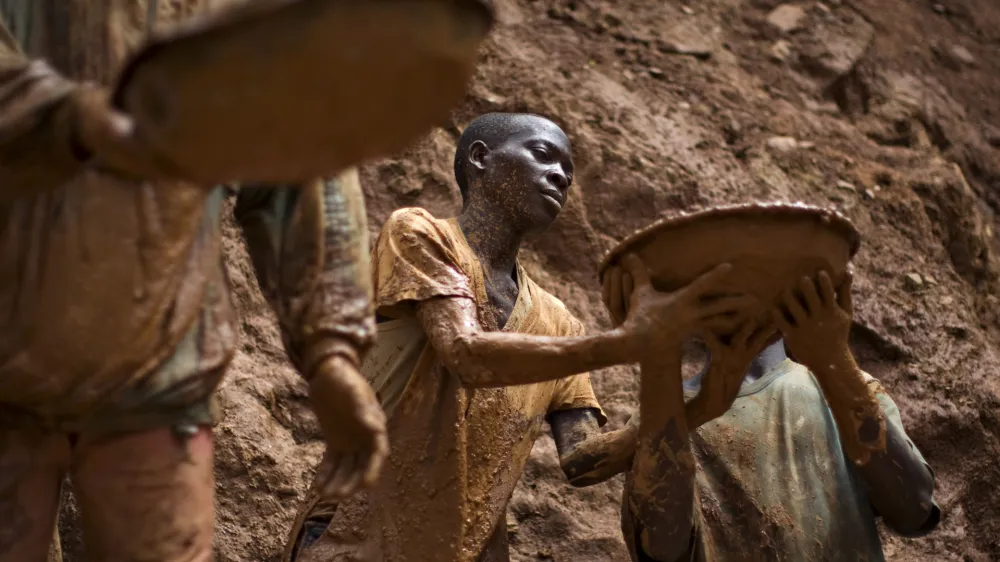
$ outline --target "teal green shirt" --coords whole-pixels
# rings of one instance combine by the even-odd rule
[[[787,562],[884,562],[874,511],[867,496],[866,485],[843,453],[836,424],[815,379],[805,367],[786,359],[763,377],[743,387],[728,413],[700,427],[692,436],[692,449],[697,462],[694,548],[691,559],[706,562],[782,561]],[[895,424],[905,437],[897,405],[883,391],[877,394],[888,423]]]

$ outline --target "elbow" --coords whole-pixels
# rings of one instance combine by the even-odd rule
[[[561,468],[570,485],[577,488],[583,488],[599,484],[608,480],[614,475],[612,474],[604,474],[595,467],[588,470],[581,468],[574,458],[566,461],[561,462]]]
[[[941,515],[940,509],[934,501],[931,489],[921,490],[916,496],[909,508],[899,510],[899,512],[891,515],[882,514],[883,523],[898,535],[907,538],[917,538],[925,536],[934,530],[939,524]]]
[[[637,534],[638,543],[646,557],[659,562],[674,562],[685,559],[690,550],[691,545],[692,529],[691,525],[686,525],[669,534],[656,532],[647,527],[642,529]]]
[[[482,363],[472,360],[471,353],[473,334],[458,334],[444,345],[437,346],[435,349],[444,367],[452,374],[456,376],[464,387],[469,388],[480,386],[479,382],[486,378],[488,370]]]

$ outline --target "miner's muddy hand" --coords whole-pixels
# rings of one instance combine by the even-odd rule
[[[838,291],[826,272],[820,272],[815,279],[805,277],[793,288],[786,290],[779,306],[771,313],[775,323],[784,335],[786,347],[793,359],[807,367],[814,375],[835,418],[847,456],[860,465],[867,463],[873,453],[885,451],[886,428],[885,419],[873,391],[867,384],[849,348],[848,339],[853,310],[850,294],[852,277],[849,272]]]
[[[869,500],[888,526],[902,536],[921,536],[937,525],[941,513],[933,501],[934,475],[896,424],[888,423],[877,395],[884,393],[879,383],[864,374],[856,363],[848,345],[848,337],[853,315],[851,295],[852,274],[849,269],[845,281],[835,289],[828,273],[820,272],[816,279],[802,279],[795,291],[789,290],[773,315],[776,324],[784,334],[786,346],[795,360],[807,366],[816,378],[834,417],[845,454],[853,461],[867,485]]]
[[[849,270],[841,287],[835,289],[829,275],[824,270],[814,279],[808,277],[801,279],[797,287],[787,289],[784,293],[779,306],[773,313],[775,323],[783,333],[786,346],[797,362],[802,363],[819,377],[829,371],[829,364],[839,359],[845,352],[849,354],[848,338],[853,316],[853,307],[851,299],[852,274]]]
[[[777,329],[771,324],[761,326],[755,320],[746,320],[730,343],[723,343],[723,334],[710,330],[703,333],[702,338],[710,354],[710,361],[707,372],[702,379],[700,392],[685,405],[685,413],[689,431],[696,429],[705,423],[722,415],[731,407],[739,392],[747,368],[756,355],[766,346],[768,341],[777,334]]]
[[[386,429],[386,418],[372,389],[353,361],[339,354],[328,358],[318,365],[309,380],[309,399],[323,433],[327,448],[326,456],[316,479],[326,497],[348,497],[360,488],[374,486],[388,452],[388,441]]]
[[[623,319],[622,328],[629,334],[630,346],[636,357],[649,350],[658,348],[658,344],[672,345],[697,330],[732,330],[746,312],[757,305],[757,300],[747,295],[724,295],[712,294],[733,268],[728,264],[722,264],[680,289],[669,293],[654,290],[647,267],[637,256],[631,254],[622,258],[622,269],[613,268],[606,273],[604,281],[604,300],[615,320]]]

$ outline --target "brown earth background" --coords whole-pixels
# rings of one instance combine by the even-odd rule
[[[1000,4],[993,0],[836,0],[782,4],[774,0],[706,0],[686,5],[674,0],[498,0],[499,26],[483,49],[477,78],[451,121],[399,156],[365,166],[362,174],[373,233],[395,207],[420,205],[441,217],[457,213],[460,199],[450,169],[458,131],[476,115],[488,111],[530,111],[549,116],[564,126],[573,142],[579,178],[559,221],[521,254],[528,271],[595,331],[609,327],[595,274],[599,259],[616,241],[667,212],[752,200],[802,201],[839,208],[863,233],[863,246],[856,260],[854,350],[864,368],[881,379],[899,405],[909,433],[937,471],[942,526],[929,537],[912,541],[884,535],[889,561],[1000,561],[1000,302],[998,215],[1000,200]],[[217,559],[224,561],[275,561],[323,446],[306,401],[306,389],[287,364],[273,318],[257,288],[242,242],[230,221],[226,233],[227,262],[242,319],[240,352],[220,392],[225,416],[217,428]],[[560,472],[552,439],[546,435],[537,442],[507,514],[514,561],[626,561],[618,520],[621,479],[580,491],[569,487]],[[593,374],[595,390],[617,428],[636,410],[636,370],[618,367]],[[82,559],[69,496],[62,524],[68,561]],[[766,538],[746,537],[747,549]]]

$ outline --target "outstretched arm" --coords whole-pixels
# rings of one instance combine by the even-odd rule
[[[672,293],[657,292],[649,285],[636,285],[630,296],[630,309],[621,327],[596,335],[572,337],[549,337],[524,334],[483,331],[479,325],[474,302],[466,298],[433,298],[417,304],[417,315],[432,345],[450,371],[458,376],[466,387],[492,387],[542,382],[634,361],[643,353],[654,335],[658,338],[683,337],[698,324],[707,325],[713,322],[729,322],[726,318],[752,303],[743,297],[725,297],[706,303],[701,301],[731,269],[726,263],[705,274],[687,286]],[[627,268],[646,268],[636,256],[628,256]]]
[[[848,345],[848,334],[852,320],[850,273],[840,289],[835,290],[828,275],[822,271],[816,280],[804,278],[795,291],[788,291],[774,317],[785,338],[789,351],[815,375],[836,422],[845,453],[868,484],[869,499],[889,527],[903,535],[918,536],[932,530],[937,524],[940,514],[933,500],[934,476],[922,457],[906,436],[894,405],[876,380],[865,375],[857,365]]]
[[[475,304],[470,298],[434,298],[417,304],[417,315],[431,344],[449,371],[458,376],[464,386],[469,388],[507,386],[548,381],[628,362],[633,358],[638,337],[622,328],[591,336],[568,337],[546,336],[501,332],[488,332],[481,330],[477,318]]]
[[[310,384],[310,399],[329,446],[321,475],[327,494],[350,495],[360,483],[373,484],[388,449],[384,415],[367,380],[359,372],[360,361],[373,340],[374,326],[368,239],[363,197],[356,171],[352,169],[333,179],[292,186],[245,186],[240,189],[234,214],[244,233],[262,291],[276,313],[289,359]]]

